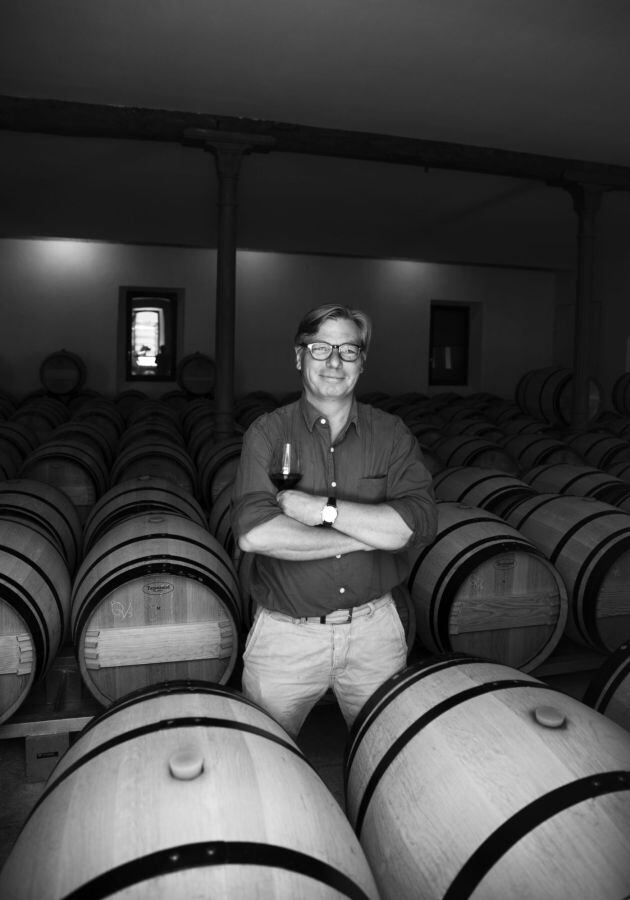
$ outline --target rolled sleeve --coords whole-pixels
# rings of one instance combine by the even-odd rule
[[[396,431],[388,473],[387,503],[396,511],[411,530],[411,535],[405,549],[421,547],[430,543],[435,539],[437,527],[437,510],[431,475],[426,467],[419,442],[400,419],[396,426]]]
[[[276,501],[276,491],[268,475],[274,435],[265,433],[267,415],[263,415],[252,424],[244,436],[242,451],[233,490],[231,506],[231,525],[236,541],[254,528],[282,514],[281,510]]]

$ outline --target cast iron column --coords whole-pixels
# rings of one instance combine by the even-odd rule
[[[234,430],[234,357],[235,335],[235,300],[238,179],[242,155],[248,149],[241,145],[215,144],[207,146],[214,153],[219,183],[216,295],[215,357],[217,370],[215,396],[216,405],[215,422],[216,434],[218,439],[230,436]]]
[[[263,135],[248,135],[192,128],[184,131],[183,142],[188,145],[200,146],[214,154],[219,185],[215,334],[216,385],[215,390],[216,409],[215,420],[217,439],[228,437],[234,433],[234,372],[237,218],[237,192],[241,161],[244,154],[254,151],[268,152],[275,142],[273,138]]]
[[[578,247],[575,322],[571,426],[574,431],[584,430],[588,426],[589,416],[589,381],[591,374],[590,367],[592,358],[590,334],[594,278],[595,224],[596,217],[601,201],[602,187],[586,184],[575,184],[568,188],[573,200],[574,208],[578,216]]]

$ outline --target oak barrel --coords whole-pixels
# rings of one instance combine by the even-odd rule
[[[197,397],[187,401],[185,405],[179,412],[179,416],[185,437],[188,441],[192,431],[199,422],[209,420],[214,422],[216,411],[216,402],[213,398],[205,397]]]
[[[160,421],[158,418],[129,423],[119,439],[118,450],[121,452],[131,446],[152,441],[159,443],[171,443],[185,449],[185,442],[181,431],[177,425],[166,420]]]
[[[500,518],[487,511],[441,500],[438,504],[438,527],[434,543],[410,555],[411,569],[408,584],[415,607],[417,636],[427,649],[440,652],[453,650],[484,655],[491,659],[529,671],[546,659],[556,647],[563,633],[567,616],[567,592],[561,577],[534,544]]]
[[[522,417],[523,413],[522,409],[516,402],[509,400],[498,398],[485,409],[485,414],[488,418],[493,421],[502,428],[504,423],[513,419]]]
[[[623,372],[614,382],[611,393],[612,404],[615,410],[624,415],[630,415],[630,372]]]
[[[0,420],[8,418],[16,409],[16,404],[13,397],[0,390]]]
[[[611,654],[607,658],[592,676],[583,698],[584,702],[626,729],[630,732],[630,642],[626,642],[621,645]]]
[[[106,437],[112,447],[117,447],[117,442],[125,427],[125,420],[119,406],[112,400],[98,397],[93,399],[89,399],[74,412],[72,418],[78,421],[87,421],[96,426]]]
[[[252,572],[256,559],[255,554],[242,551],[235,540],[230,519],[230,507],[233,488],[233,482],[226,483],[217,495],[210,509],[208,517],[208,526],[210,531],[224,548],[234,563],[240,590],[243,634],[247,634],[254,620],[256,605],[252,595]],[[414,622],[414,636],[415,634],[415,620]]]
[[[378,891],[361,846],[341,808],[299,748],[268,714],[233,690],[213,684],[177,682],[127,697],[88,724],[58,763],[27,820],[0,875],[0,895],[13,900],[60,900],[64,898],[130,897],[157,900],[191,900],[197,898],[308,900],[378,900]]]
[[[630,512],[630,486],[619,479],[599,469],[588,466],[558,465],[539,466],[524,474],[523,480],[540,493],[555,493],[594,498],[603,502],[618,506]]]
[[[12,478],[17,474],[18,469],[18,465],[12,452],[3,447],[0,447],[0,481]]]
[[[154,400],[148,399],[137,405],[130,412],[127,418],[127,426],[131,426],[141,422],[153,424],[157,423],[168,424],[172,425],[177,431],[181,432],[181,426],[179,413],[170,405],[162,400]]]
[[[526,372],[516,385],[515,399],[522,411],[536,418],[544,419],[552,423],[565,425],[571,422],[573,387],[573,373],[571,369],[558,366],[551,366]],[[601,410],[602,400],[602,391],[595,379],[588,379],[588,421],[595,419]]]
[[[218,493],[210,509],[208,517],[208,526],[210,531],[227,551],[230,557],[234,560],[241,552],[236,544],[232,530],[230,517],[233,488],[233,482],[227,482]]]
[[[191,426],[187,443],[187,448],[189,453],[197,465],[200,456],[208,444],[216,443],[216,426],[214,420],[214,416],[201,418]]]
[[[126,422],[133,410],[142,405],[145,401],[149,399],[148,395],[144,392],[136,389],[129,389],[117,393],[113,399],[123,418]]]
[[[97,500],[107,490],[109,475],[108,466],[102,454],[79,439],[70,435],[64,438],[51,438],[45,441],[27,456],[19,471],[19,477],[38,480],[56,487],[68,496],[74,505],[82,523]]]
[[[54,428],[66,421],[70,418],[70,414],[66,406],[58,399],[50,397],[33,397],[22,402],[10,416],[9,421],[23,425],[28,429],[36,434],[38,441],[44,440]]]
[[[630,436],[630,417],[627,415],[623,415],[606,410],[601,413],[596,422],[596,426],[617,436],[626,439]]]
[[[583,464],[583,458],[577,450],[564,441],[542,434],[521,434],[507,437],[503,440],[501,445],[516,461],[521,472],[525,472],[538,465],[546,463],[563,463],[577,465]]]
[[[213,392],[216,376],[216,368],[214,360],[206,354],[196,352],[184,357],[178,365],[176,379],[178,385],[190,395],[199,396],[210,396]]]
[[[440,656],[408,668],[387,681],[365,704],[351,730],[345,758],[346,810],[372,867],[383,900],[504,900],[518,898],[587,900],[626,897],[630,892],[630,734],[586,705],[513,668],[470,657]]]
[[[84,361],[78,354],[63,349],[50,354],[42,361],[40,368],[40,381],[46,391],[53,395],[63,397],[81,389],[85,383],[87,373]]]
[[[177,486],[172,480],[149,475],[143,475],[120,482],[108,490],[93,507],[85,522],[83,532],[83,552],[85,553],[110,529],[124,520],[137,515],[164,512],[185,517],[205,528],[207,524],[206,517],[200,505],[188,491]]]
[[[55,544],[37,530],[21,522],[0,519],[0,722],[5,721],[21,704],[28,694],[33,683],[47,672],[64,639],[69,617],[71,582],[69,572],[61,554]]]
[[[450,421],[444,428],[444,433],[451,436],[472,435],[480,437],[492,443],[500,443],[504,436],[504,434],[500,428],[485,418],[471,416],[467,418],[456,418]]]
[[[240,460],[243,440],[242,435],[233,435],[233,436],[216,440],[205,447],[201,452],[198,458],[198,471],[200,498],[210,508],[225,485],[234,481]]]
[[[445,468],[461,465],[471,465],[500,470],[514,475],[518,475],[518,467],[515,460],[506,449],[496,443],[474,436],[449,436],[432,445],[431,449],[439,458]]]
[[[576,450],[588,464],[605,470],[614,463],[630,462],[630,442],[607,431],[590,431],[567,435],[565,439],[569,446]]]
[[[534,498],[527,498],[515,505],[506,515],[506,520],[542,551],[562,576],[569,594],[569,610],[566,633],[572,640],[601,652],[612,652],[621,641],[630,636],[630,514],[616,507],[591,498],[552,494],[540,494]]]
[[[108,469],[111,465],[115,456],[116,444],[111,442],[107,434],[103,433],[96,424],[88,420],[82,421],[73,419],[55,428],[46,440],[63,440],[67,438],[84,444],[97,453],[102,457]]]
[[[9,521],[22,522],[40,533],[55,545],[63,557],[72,576],[81,557],[82,537],[81,521],[74,505],[64,492],[53,486],[34,479],[11,479],[0,484],[0,518]]]
[[[515,500],[535,493],[534,489],[520,479],[503,471],[473,466],[459,466],[445,469],[434,476],[433,485],[437,499],[447,501],[463,503],[469,506],[482,508],[500,516],[503,508]]]
[[[40,440],[36,433],[30,428],[18,422],[10,421],[0,421],[0,448],[9,452],[19,465],[29,453],[39,445]]]
[[[630,484],[630,462],[618,462],[610,465],[607,470],[610,474],[620,479],[625,483]]]
[[[110,477],[111,486],[143,475],[164,478],[172,482],[179,488],[195,496],[197,488],[197,471],[193,461],[184,447],[163,438],[158,439],[147,436],[146,440],[138,439],[119,452],[111,468]]]
[[[99,702],[107,705],[129,692],[160,681],[188,677],[223,683],[228,681],[236,661],[241,620],[239,587],[232,562],[226,552],[207,530],[184,516],[159,511],[127,518],[104,533],[85,556],[74,580],[72,596],[72,634],[81,673],[86,685]]]
[[[549,433],[553,430],[553,426],[548,422],[527,415],[522,414],[501,422],[500,428],[504,435],[531,434],[542,434]]]

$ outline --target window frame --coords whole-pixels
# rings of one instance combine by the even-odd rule
[[[428,387],[466,387],[470,385],[471,379],[471,332],[473,317],[472,304],[464,302],[436,300],[431,302],[430,307],[428,361]],[[438,311],[460,312],[464,321],[463,330],[466,339],[462,342],[448,345],[436,343],[436,337],[437,323],[434,314]],[[454,367],[454,377],[447,377],[441,376],[435,372],[434,359],[438,348],[450,349],[451,347],[463,349],[463,363]]]
[[[184,306],[184,290],[180,288],[124,285],[119,287],[119,298],[118,371],[118,380],[122,384],[176,383],[178,364],[182,357],[181,346]],[[170,358],[170,367],[168,372],[158,372],[152,367],[150,371],[135,373],[132,368],[133,341],[132,328],[134,302],[138,303],[136,310],[144,307],[162,310],[164,317],[164,340],[167,345]]]

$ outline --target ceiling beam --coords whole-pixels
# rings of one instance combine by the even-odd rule
[[[60,100],[6,96],[0,95],[0,129],[67,136],[176,142],[185,142],[185,134],[195,130],[236,133],[264,139],[275,151],[364,160],[540,180],[558,186],[579,182],[599,185],[606,189],[630,189],[630,168],[599,163],[461,144],[423,140],[383,134],[340,130],[263,120],[170,110],[91,104]]]

